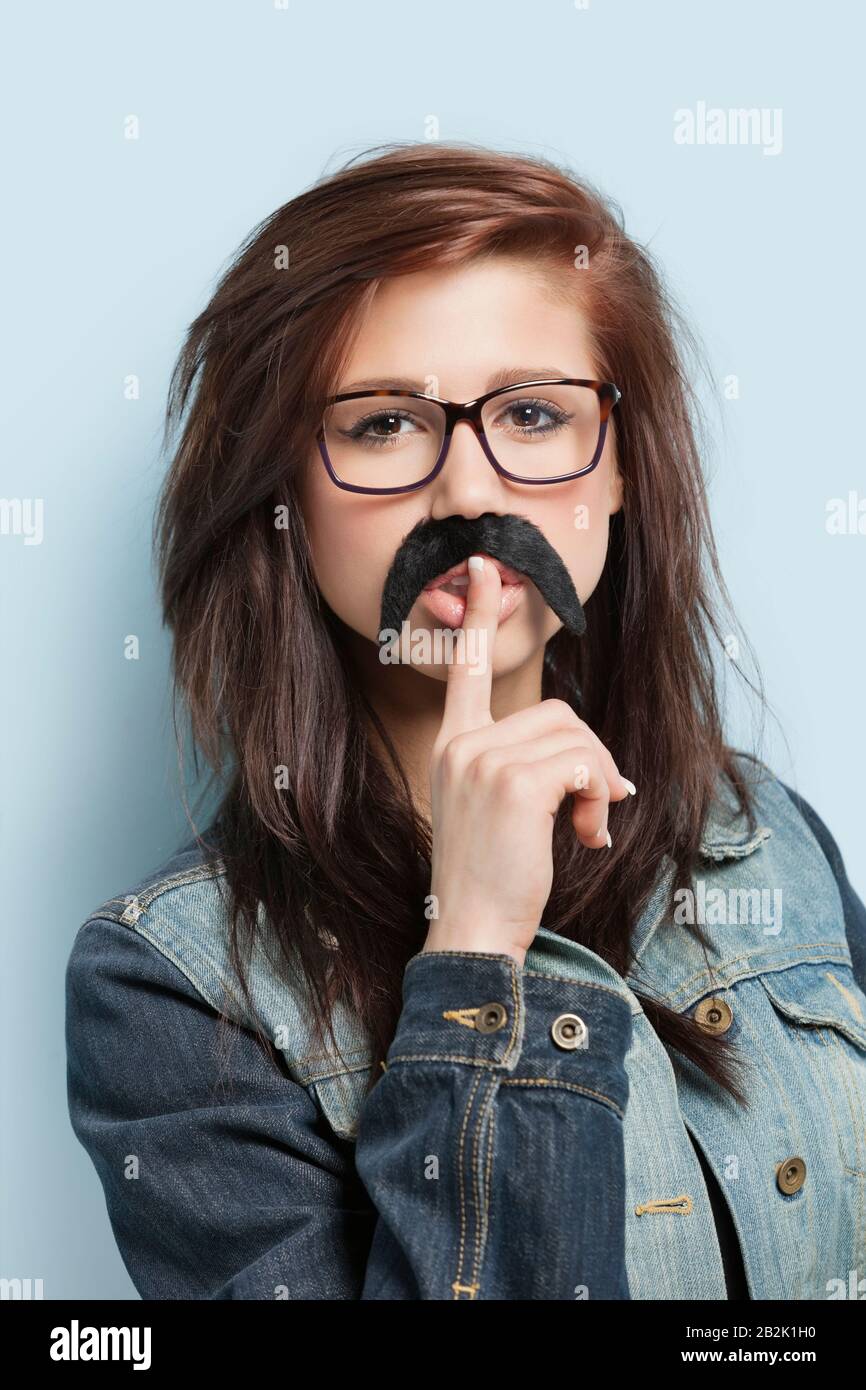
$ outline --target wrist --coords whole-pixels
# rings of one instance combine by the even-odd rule
[[[450,951],[460,951],[474,953],[509,955],[522,967],[526,957],[526,948],[516,943],[503,940],[502,932],[478,926],[451,927],[441,922],[435,922],[430,928],[421,952]]]

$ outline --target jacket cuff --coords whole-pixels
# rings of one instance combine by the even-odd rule
[[[623,1061],[631,1043],[631,1009],[628,999],[607,986],[525,970],[508,954],[447,951],[420,952],[407,963],[403,983],[403,1007],[395,1036],[388,1053],[387,1065],[420,1062],[439,1062],[499,1069],[509,1078],[573,1086],[624,1113],[629,1087]]]

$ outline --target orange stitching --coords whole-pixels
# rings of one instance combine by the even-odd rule
[[[511,1085],[548,1087],[564,1089],[593,1097],[611,1108],[623,1119],[624,1113],[621,1107],[611,1098],[591,1088],[567,1081],[544,1078],[518,1078],[508,1077],[501,1080],[500,1084],[504,1086]]]
[[[691,1214],[693,1207],[693,1200],[689,1194],[682,1194],[674,1198],[654,1199],[635,1207],[635,1214],[639,1216],[648,1213],[667,1212],[686,1215]]]
[[[449,1010],[443,1011],[442,1017],[447,1020],[457,1021],[471,1028],[476,1028],[475,1017],[479,1012],[479,1007],[470,1008],[466,1008]]]
[[[466,1292],[470,1293],[473,1299],[479,1287],[477,1284],[471,1285],[462,1284],[455,1280],[451,1287],[455,1295],[455,1299],[462,1293]]]
[[[446,1054],[399,1054],[392,1057],[389,1065],[399,1062],[430,1061],[463,1062],[488,1069],[500,1068],[503,1064],[495,1060],[482,1057],[474,1057],[453,1053]]]
[[[488,1226],[491,1189],[491,1177],[495,1140],[495,1129],[496,1113],[495,1108],[491,1104],[490,1115],[490,1132],[488,1142],[488,1149],[485,1179],[485,1201],[484,1220],[485,1234]]]
[[[831,948],[837,952],[844,952],[839,940],[795,945],[784,948],[775,948],[764,953],[745,951],[726,963],[724,967],[726,978],[722,980],[722,972],[718,973],[719,987],[726,988],[743,979],[751,979],[766,973],[774,973],[773,966],[781,970],[799,964],[814,964],[809,955]],[[701,995],[696,993],[689,1002],[688,996],[690,989],[699,981],[704,981],[709,973],[704,969],[694,973],[667,996],[662,996],[662,1002],[671,1002],[686,995],[685,1008]],[[745,971],[732,978],[730,973],[740,966],[740,962],[745,962]],[[839,962],[850,966],[850,952],[847,957],[842,953]]]
[[[458,1269],[452,1288],[455,1292],[455,1299],[463,1261],[463,1252],[465,1241],[465,1198],[463,1182],[463,1170],[462,1166],[464,1138],[470,1112],[476,1092],[481,1081],[481,1073],[479,1073],[468,1099],[461,1128],[457,1159],[457,1174],[460,1199],[460,1240],[458,1252]]]
[[[558,975],[539,970],[524,967],[523,973],[524,977],[529,977],[548,980],[557,983],[569,984],[578,989],[594,990],[612,995],[614,998],[625,999],[627,994],[631,995],[632,991],[627,988],[623,992],[612,987],[594,982],[575,979],[574,977]]]
[[[859,1019],[863,1019],[863,1013],[859,1002],[851,991],[845,986],[829,971],[824,971],[825,975],[841,992],[853,1009]]]
[[[482,1175],[478,1163],[478,1146],[487,1117],[485,1107],[490,1112],[492,1121],[492,1107],[497,1084],[495,1076],[491,1081],[487,1095],[481,1105],[481,1112],[475,1136],[473,1165],[476,1182],[476,1217],[477,1225],[475,1257],[473,1263],[473,1276],[476,1288],[480,1287],[479,1278],[483,1245],[486,1238],[486,1212],[482,1215],[482,1206],[484,1195],[484,1187]],[[488,1143],[493,1142],[489,1138]]]

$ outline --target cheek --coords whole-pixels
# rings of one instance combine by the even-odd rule
[[[377,634],[382,591],[389,566],[405,535],[417,518],[402,518],[402,509],[382,499],[346,493],[332,484],[326,474],[311,470],[300,491],[302,509],[309,540],[314,577],[320,592],[331,609],[351,629],[375,641]]]
[[[581,601],[585,603],[595,588],[604,567],[608,545],[610,516],[609,511],[607,480],[600,467],[585,478],[576,481],[556,499],[551,498],[530,515],[559,554],[570,573]]]

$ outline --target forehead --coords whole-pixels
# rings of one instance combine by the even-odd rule
[[[569,297],[567,275],[551,279],[538,264],[499,256],[482,261],[416,272],[382,281],[363,319],[341,376],[339,390],[349,390],[378,376],[415,378],[423,391],[433,376],[436,380],[435,393],[460,398],[482,393],[494,373],[511,364],[536,364],[532,375],[596,376],[589,322],[581,303],[579,283]]]

